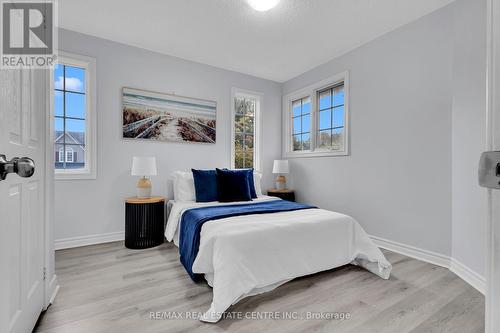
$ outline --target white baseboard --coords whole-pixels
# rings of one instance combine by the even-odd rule
[[[91,245],[112,242],[124,240],[124,231],[119,231],[121,232],[116,232],[104,234],[84,236],[74,237],[56,240],[55,243],[55,250],[58,250]]]
[[[462,263],[452,257],[451,261],[450,270],[483,294],[486,294],[486,282],[485,278]]]
[[[374,243],[381,248],[389,250],[412,258],[426,262],[449,269],[463,280],[483,294],[485,294],[486,286],[485,278],[457,260],[448,256],[401,243],[392,241],[375,236],[370,236]]]
[[[370,236],[376,245],[382,248],[419,260],[450,269],[454,273],[481,293],[485,294],[486,286],[485,278],[454,258],[434,252],[375,236]],[[124,232],[118,232],[96,235],[85,236],[62,239],[55,241],[55,249],[57,250],[97,244],[124,240]],[[57,292],[58,286],[54,290],[54,297]]]
[[[43,309],[47,309],[49,305],[53,303],[56,296],[58,292],[60,287],[58,283],[57,276],[54,274],[48,285],[46,294],[48,297],[45,302],[45,308]]]
[[[412,246],[388,240],[378,237],[374,236],[370,236],[377,246],[395,252],[423,261],[439,266],[447,268],[450,268],[450,264],[451,262],[450,257],[430,251],[422,249]]]

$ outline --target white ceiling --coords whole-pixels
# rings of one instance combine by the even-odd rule
[[[244,0],[64,0],[59,2],[59,25],[64,28],[179,57],[280,82],[290,79],[327,61],[452,2],[454,0],[281,0],[277,7],[267,12],[256,12]]]

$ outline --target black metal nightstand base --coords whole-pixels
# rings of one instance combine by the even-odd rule
[[[125,247],[132,249],[144,249],[154,247],[160,245],[164,242],[164,221],[165,205],[164,200],[160,202],[139,204],[131,203],[126,203],[125,222]]]

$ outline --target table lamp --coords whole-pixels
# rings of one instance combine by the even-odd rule
[[[276,189],[279,190],[285,190],[286,188],[286,179],[284,175],[282,174],[288,174],[289,172],[289,167],[288,160],[274,160],[273,169],[273,173],[278,175],[276,179]]]
[[[138,157],[133,157],[131,175],[134,176],[141,176],[137,184],[137,198],[151,198],[151,193],[152,185],[150,180],[148,176],[157,176],[156,157]]]

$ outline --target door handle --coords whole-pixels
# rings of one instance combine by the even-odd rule
[[[479,185],[483,187],[495,189],[500,189],[500,151],[489,151],[482,154],[480,159],[478,176],[479,180]]]
[[[9,161],[7,160],[5,155],[0,155],[0,180],[5,180],[8,173],[17,173],[20,177],[29,178],[34,174],[35,170],[35,163],[31,158],[25,157],[20,158],[16,157]]]

